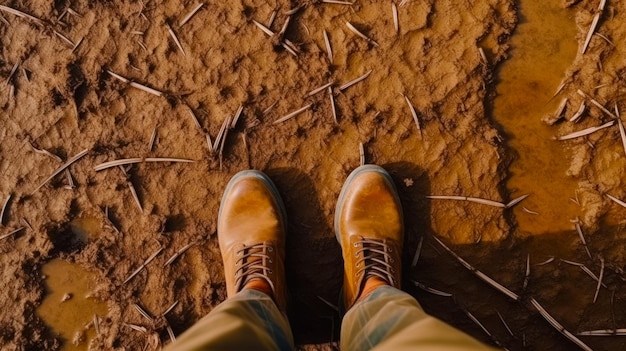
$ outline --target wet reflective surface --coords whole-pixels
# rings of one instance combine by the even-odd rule
[[[74,350],[86,350],[90,339],[94,337],[95,331],[93,325],[88,325],[94,320],[94,315],[105,316],[107,312],[107,305],[90,296],[95,286],[95,275],[79,266],[60,259],[54,259],[42,266],[42,274],[47,277],[45,282],[47,294],[37,311],[39,315],[54,332],[61,336],[63,340],[63,350],[67,351]],[[82,340],[74,345],[73,340]]]
[[[504,128],[509,148],[515,151],[517,157],[509,169],[511,176],[506,185],[513,198],[526,194],[531,195],[513,210],[519,224],[518,231],[522,234],[540,234],[574,229],[570,220],[579,215],[580,208],[570,198],[576,199],[577,182],[565,175],[569,165],[569,156],[563,145],[553,139],[557,130],[540,121],[544,116],[555,111],[561,99],[559,96],[551,99],[563,79],[566,70],[575,58],[577,49],[576,38],[577,33],[572,10],[561,8],[560,2],[523,1],[519,4],[520,22],[511,39],[512,48],[509,59],[503,63],[498,72],[497,95],[493,107],[493,117]]]

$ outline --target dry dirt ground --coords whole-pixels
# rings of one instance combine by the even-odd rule
[[[55,257],[74,262],[97,275],[97,286],[93,295],[108,305],[108,314],[100,316],[97,335],[88,341],[90,349],[156,349],[170,342],[164,320],[151,325],[133,308],[136,303],[155,316],[174,302],[179,302],[166,318],[176,336],[225,299],[224,277],[216,236],[216,220],[221,194],[231,175],[248,167],[265,171],[275,181],[285,201],[289,218],[288,279],[291,295],[290,317],[297,343],[311,349],[336,348],[340,317],[318,297],[337,302],[342,276],[340,251],[332,232],[335,201],[345,178],[360,162],[359,143],[363,144],[365,162],[386,166],[398,184],[407,222],[405,289],[418,298],[426,310],[486,342],[514,349],[559,350],[575,347],[538,315],[529,302],[531,295],[570,331],[626,327],[624,279],[623,228],[619,220],[605,232],[598,232],[603,218],[617,207],[602,195],[608,191],[618,198],[626,197],[623,188],[625,161],[617,128],[571,142],[572,173],[586,188],[583,198],[594,260],[588,259],[575,234],[567,233],[528,238],[512,236],[515,222],[508,210],[466,202],[429,201],[428,194],[472,195],[503,202],[511,200],[504,183],[511,157],[494,122],[485,111],[494,94],[493,68],[506,57],[508,39],[517,21],[515,2],[508,0],[465,1],[435,0],[397,2],[399,29],[395,29],[391,1],[358,0],[351,6],[311,1],[210,1],[181,26],[197,1],[40,1],[16,0],[2,4],[35,17],[20,17],[3,7],[0,28],[0,124],[0,196],[9,197],[0,228],[0,343],[3,349],[58,349],[68,343],[46,326],[35,311],[45,295],[41,266]],[[595,35],[586,54],[573,61],[563,93],[571,98],[567,114],[576,110],[581,99],[575,89],[584,89],[605,105],[620,104],[625,80],[624,2],[609,1],[600,18],[600,31],[613,45]],[[605,258],[604,287],[593,305],[596,283],[576,267],[556,262],[533,268],[528,285],[523,282],[529,252],[535,264],[554,256],[583,262],[595,272],[600,271],[599,255]],[[434,235],[450,245],[459,255],[521,296],[521,302],[512,301],[465,269],[433,239]],[[194,163],[146,162],[96,171],[96,165],[118,159],[156,157],[188,158]],[[596,1],[575,2],[581,46],[598,5]],[[561,124],[554,127],[563,133],[609,121],[612,117],[590,106],[589,115],[576,126]],[[620,337],[587,337],[582,339],[596,350],[623,349],[626,344]],[[241,108],[238,121],[224,136],[222,149],[211,153],[206,138],[215,141],[225,120]],[[307,96],[310,91],[330,82],[338,121],[334,121],[329,91]],[[69,223],[78,219],[98,223],[81,236]],[[45,180],[60,166],[85,149],[87,153],[53,179]],[[294,8],[283,34],[298,50],[296,57],[281,45],[280,31]],[[414,287],[413,280],[454,295],[444,298]],[[409,267],[420,238],[425,238],[417,267]],[[275,125],[276,120],[307,105],[305,112]],[[343,90],[340,86],[371,71],[365,80]],[[270,39],[253,21],[269,26],[276,35]],[[156,252],[154,259],[131,280],[126,279]],[[360,38],[347,27],[348,21],[371,39]],[[172,263],[165,264],[178,250],[194,243]],[[473,322],[468,313],[483,323],[491,337]],[[329,57],[323,33],[327,32],[333,55]],[[406,99],[415,107],[418,125],[411,115]],[[131,328],[128,324],[146,327],[145,333]],[[133,197],[129,184],[135,189],[141,210]],[[498,312],[512,330],[507,331]]]

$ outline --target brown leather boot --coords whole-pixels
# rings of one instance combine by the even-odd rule
[[[357,168],[349,176],[343,186],[337,204],[335,216],[335,234],[342,248],[342,253],[344,261],[344,285],[343,290],[345,309],[348,310],[361,296],[367,278],[377,278],[394,287],[401,288],[401,256],[404,232],[402,210],[396,189],[388,173],[381,167],[374,165],[365,165]]]
[[[277,306],[282,312],[286,312],[286,286],[284,265],[286,226],[286,214],[283,203],[273,182],[262,171],[248,170],[237,173],[229,182],[223,195],[218,216],[218,239],[224,265],[227,294],[229,298],[240,292],[249,282],[266,283]]]

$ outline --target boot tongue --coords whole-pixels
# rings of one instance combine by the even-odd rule
[[[270,286],[273,295],[275,289],[269,275],[274,273],[271,268],[272,259],[271,258],[274,248],[270,245],[266,243],[260,243],[250,246],[246,246],[238,250],[237,254],[239,258],[237,262],[238,267],[235,276],[236,281],[235,285],[237,291],[239,291],[250,282],[256,280],[263,280]]]

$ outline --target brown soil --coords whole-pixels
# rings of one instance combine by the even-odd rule
[[[310,348],[334,348],[339,329],[339,316],[317,297],[337,302],[342,276],[340,251],[332,232],[335,201],[345,178],[359,163],[359,142],[364,144],[366,162],[385,166],[400,188],[407,223],[406,264],[408,268],[420,236],[426,238],[418,266],[406,270],[406,288],[428,311],[490,344],[497,340],[510,349],[558,350],[574,347],[523,302],[511,302],[464,269],[431,238],[434,234],[453,246],[457,253],[498,281],[527,298],[532,295],[567,328],[573,331],[626,327],[626,315],[618,313],[625,302],[621,224],[589,239],[590,250],[606,259],[605,284],[595,305],[591,303],[596,284],[577,268],[559,262],[534,267],[528,288],[523,288],[527,252],[533,254],[533,264],[554,256],[583,261],[596,273],[600,262],[587,260],[574,232],[515,240],[509,211],[477,204],[426,200],[428,194],[468,195],[505,202],[510,200],[504,185],[510,157],[484,107],[493,99],[492,69],[506,57],[507,41],[517,20],[513,0],[463,1],[410,1],[399,9],[400,32],[396,35],[390,3],[363,0],[350,7],[311,1],[256,0],[209,2],[181,28],[179,21],[196,5],[196,1],[87,1],[83,0],[46,2],[22,0],[6,4],[43,20],[42,24],[2,12],[0,74],[8,78],[0,93],[0,164],[2,201],[10,194],[0,236],[23,226],[23,230],[0,241],[0,272],[4,289],[0,289],[0,343],[3,349],[57,349],[69,341],[57,337],[34,312],[45,294],[41,266],[56,256],[77,263],[98,275],[95,296],[108,304],[109,312],[100,318],[99,333],[90,342],[90,349],[154,349],[170,341],[162,322],[149,326],[133,307],[135,302],[156,316],[177,300],[179,304],[166,318],[177,336],[225,299],[224,277],[216,235],[216,218],[222,191],[232,174],[247,168],[262,169],[274,179],[285,201],[289,218],[288,281],[291,292],[290,318],[297,342]],[[574,61],[564,93],[571,97],[568,114],[579,105],[578,87],[605,103],[619,102],[624,81],[624,2],[609,2],[601,21],[601,30],[617,47],[595,36],[587,53]],[[581,200],[586,211],[585,227],[598,229],[611,204],[603,195],[604,191],[623,199],[624,159],[617,131],[591,135],[588,141],[571,141],[573,160],[570,172],[587,189]],[[285,11],[300,6],[287,27],[286,36],[302,51],[295,58],[253,24],[253,19],[266,25],[274,9],[279,10],[271,29],[278,33],[287,17]],[[118,167],[96,172],[94,166],[117,158],[171,157],[193,159],[195,163],[141,163],[129,167],[126,175]],[[307,98],[308,92],[332,80],[336,87],[371,70],[369,78],[341,92],[335,89],[338,123],[334,124],[328,92]],[[30,144],[58,155],[64,162],[86,148],[89,152],[69,168],[76,187],[69,190],[63,173],[36,189],[63,162],[34,151]],[[243,105],[241,118],[225,139],[222,158],[209,153],[205,133],[214,141],[224,120],[235,113]],[[577,3],[581,43],[597,6],[594,0]],[[562,133],[609,120],[593,106],[579,126],[556,126]],[[85,238],[69,225],[77,218],[96,219],[100,225]],[[615,338],[584,339],[597,350],[625,348],[626,342]],[[454,294],[453,299],[436,296],[413,287],[411,279]],[[108,70],[164,93],[158,97],[114,78]],[[381,45],[377,47],[348,31],[346,20]],[[310,103],[310,110],[276,125],[271,122]],[[149,256],[161,248],[161,253],[130,281],[123,283]],[[331,63],[327,56],[322,31],[327,30],[335,54]],[[491,339],[467,317],[468,310],[494,334]],[[188,243],[197,243],[169,266],[164,263]],[[415,105],[421,129],[413,121],[403,94]],[[80,45],[75,50],[52,31],[56,30]],[[184,56],[168,33],[168,24],[180,40]],[[127,183],[132,183],[143,208],[140,212]],[[501,313],[515,334],[511,337],[495,312]],[[147,327],[145,334],[125,326],[125,322]],[[69,6],[81,16],[65,14],[61,23],[57,20]],[[488,62],[482,61],[478,45],[485,49]],[[152,149],[148,148],[154,128],[157,135]],[[199,120],[200,129],[191,118],[190,109]]]

